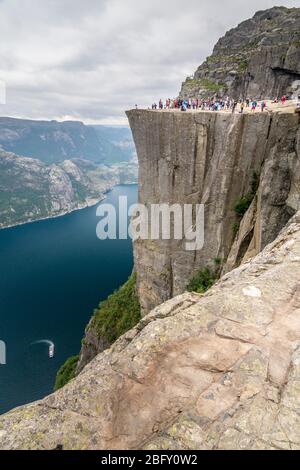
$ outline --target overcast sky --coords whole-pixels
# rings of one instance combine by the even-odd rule
[[[300,6],[299,0],[237,0],[0,0],[0,29],[1,33],[0,52],[0,80],[5,81],[7,89],[7,104],[0,106],[0,115],[45,119],[80,119],[87,123],[96,122],[108,124],[125,123],[124,110],[138,105],[148,107],[156,99],[176,96],[183,80],[194,71],[212,50],[214,44],[227,30],[253,15],[255,11],[281,4],[287,6]]]

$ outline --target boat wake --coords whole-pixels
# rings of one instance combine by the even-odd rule
[[[47,344],[49,347],[49,352],[48,350],[49,358],[53,358],[54,356],[55,346],[53,342],[47,339],[42,339],[44,340],[39,340],[32,343],[31,342],[31,346],[39,344]]]

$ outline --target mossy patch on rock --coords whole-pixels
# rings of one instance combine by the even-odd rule
[[[74,378],[76,374],[76,369],[79,358],[79,356],[77,355],[67,359],[67,361],[62,365],[57,374],[54,389],[55,391],[61,388]]]
[[[186,289],[190,292],[205,293],[209,288],[213,286],[218,277],[216,272],[207,267],[202,270],[199,271],[190,281]]]
[[[96,330],[98,336],[103,336],[108,342],[112,343],[121,336],[137,324],[141,317],[139,300],[136,291],[136,274],[134,273],[125,284],[111,295],[104,301],[100,303],[99,308],[95,310],[94,315],[90,324],[89,328]]]
[[[245,72],[248,68],[249,64],[249,60],[245,59],[241,59],[243,60],[240,60],[239,64],[238,69],[240,72]]]
[[[259,181],[260,177],[255,171],[252,177],[251,186],[251,190],[243,196],[236,201],[234,208],[234,210],[238,218],[238,219],[232,226],[232,230],[234,237],[238,234],[240,227],[242,219],[250,207],[256,195],[259,185]]]

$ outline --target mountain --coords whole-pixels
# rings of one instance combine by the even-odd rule
[[[104,165],[99,166],[89,161],[77,159],[73,160],[65,160],[59,163],[47,165],[39,160],[0,151],[0,228],[27,222],[60,215],[94,204],[104,198],[104,193],[117,184],[128,183],[135,183],[137,179],[137,164],[120,163],[108,167]]]
[[[107,449],[182,450],[275,450],[300,449],[299,403],[300,399],[300,162],[300,115],[290,108],[255,113],[203,112],[132,110],[127,113],[136,145],[139,162],[139,202],[149,209],[152,204],[187,205],[204,204],[204,247],[187,251],[186,240],[137,240],[134,244],[135,273],[126,284],[101,304],[88,325],[79,358],[73,357],[60,372],[61,384],[71,380],[64,388],[38,402],[18,408],[0,418],[0,449]],[[299,63],[297,42],[299,10],[277,7],[257,14],[221,39],[215,49],[215,64],[201,66],[193,84],[186,82],[182,91],[204,96],[221,89],[237,97],[244,93],[270,96],[275,93],[290,93],[297,85]],[[261,39],[252,46],[253,37]],[[248,63],[239,63],[239,56]]]
[[[81,122],[71,121],[60,122],[54,121],[36,121],[2,117],[0,120],[0,149],[27,157],[36,158],[46,163],[57,163],[67,159],[80,158],[99,163],[111,164],[124,161],[129,161],[133,156],[134,150],[131,135],[129,129],[120,129],[116,128],[111,131],[109,127],[103,126],[87,126]]]
[[[106,155],[104,159],[106,164],[112,163],[110,164],[126,161],[130,161],[135,157],[136,153],[131,131],[129,127],[123,127],[115,126],[111,127],[100,125],[94,125],[93,128],[96,132],[99,140],[104,145],[105,142],[107,142]],[[112,151],[111,146],[114,146]]]
[[[243,22],[229,31],[219,40],[214,48],[213,52],[197,70],[192,78],[187,78],[181,88],[181,96],[185,98],[195,97],[206,98],[216,94],[233,98],[270,98],[279,97],[284,94],[291,95],[300,93],[300,8],[275,7],[265,11],[259,11],[250,19]]]

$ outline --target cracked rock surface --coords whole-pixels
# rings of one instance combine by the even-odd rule
[[[299,211],[274,242],[267,246],[259,255],[225,276],[204,295],[185,293],[157,307],[132,330],[117,341],[112,348],[97,356],[78,377],[61,390],[39,402],[16,409],[0,418],[0,449],[53,449],[60,445],[67,449],[300,449],[300,215]]]

